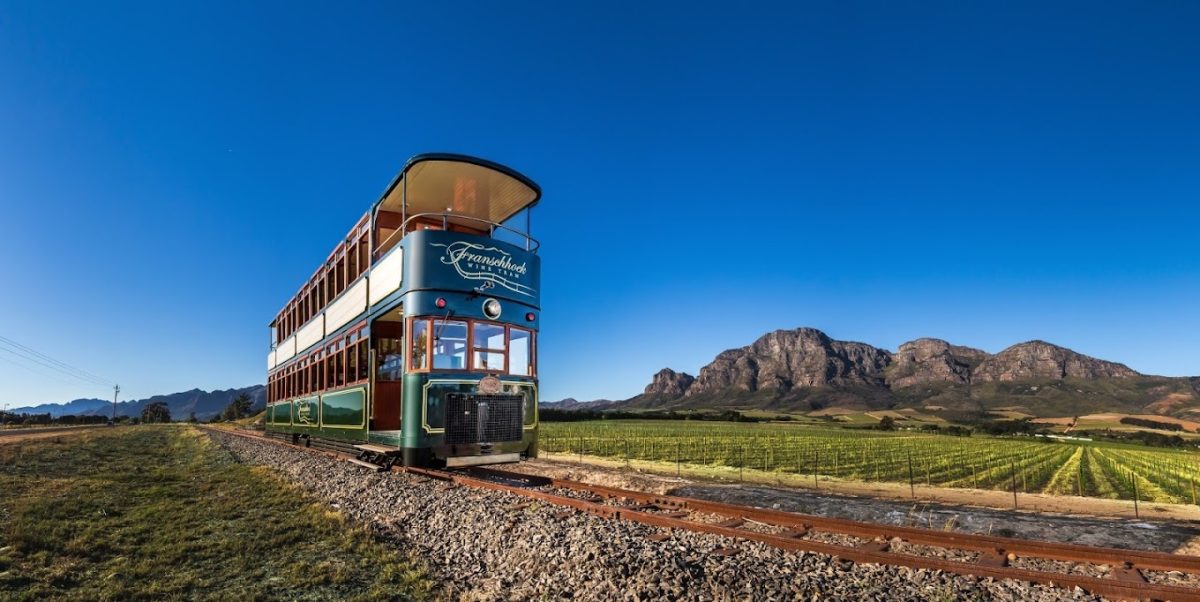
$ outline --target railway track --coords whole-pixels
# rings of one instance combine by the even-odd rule
[[[669,540],[674,529],[713,534],[737,540],[760,542],[783,549],[824,554],[849,562],[900,566],[999,579],[1010,579],[1068,588],[1078,587],[1091,593],[1115,599],[1144,600],[1200,601],[1200,557],[1144,551],[1025,540],[888,525],[778,511],[667,495],[659,495],[486,468],[451,469],[397,468],[391,469],[463,486],[508,492],[528,499],[563,507],[562,517],[576,511],[612,520],[627,520],[660,529],[648,537],[653,540]],[[296,446],[255,433],[217,429],[223,432],[290,447]],[[361,464],[349,453],[315,449],[311,451]],[[738,553],[736,545],[716,551],[727,556]]]

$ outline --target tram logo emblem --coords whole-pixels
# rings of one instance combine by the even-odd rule
[[[520,283],[519,279],[527,273],[528,269],[525,262],[515,263],[511,254],[499,248],[463,241],[458,241],[448,244],[434,243],[430,246],[445,248],[445,253],[440,259],[443,264],[452,265],[461,277],[468,280],[481,281],[505,288],[516,293],[532,297],[536,291],[530,287]]]
[[[499,378],[493,375],[487,375],[480,379],[477,389],[480,393],[487,395],[492,395],[500,393],[502,389],[502,383]]]
[[[298,400],[296,403],[296,422],[303,424],[314,424],[313,415],[313,403],[308,400]]]

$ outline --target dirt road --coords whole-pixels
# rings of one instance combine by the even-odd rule
[[[107,425],[89,425],[73,427],[56,427],[21,429],[10,429],[0,430],[0,445],[10,443],[60,436],[72,435],[98,428],[108,428]]]

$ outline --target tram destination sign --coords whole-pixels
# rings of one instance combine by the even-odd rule
[[[487,289],[489,295],[500,296],[537,305],[538,299],[539,258],[533,253],[501,241],[466,236],[452,232],[426,231],[420,233],[413,250],[420,255],[416,264],[425,273],[419,277],[422,282],[414,285],[420,288]]]

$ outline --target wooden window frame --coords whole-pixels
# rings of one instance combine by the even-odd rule
[[[536,343],[536,331],[530,328],[518,327],[510,325],[506,325],[507,329],[506,336],[506,343],[507,347],[505,355],[506,370],[504,374],[512,376],[523,376],[531,378],[535,378],[537,374],[536,360],[537,356],[535,347]],[[511,331],[514,329],[529,333],[529,349],[528,366],[531,373],[520,375],[512,374],[508,371],[509,365],[509,360],[508,356],[511,349]]]
[[[407,342],[405,346],[405,365],[407,373],[420,373],[441,372],[458,373],[481,372],[490,374],[536,378],[538,374],[537,343],[537,331],[531,328],[517,327],[515,328],[530,333],[530,356],[529,360],[531,374],[525,375],[508,374],[509,359],[508,355],[511,339],[511,331],[515,326],[510,324],[470,318],[446,318],[435,316],[418,316],[406,319],[404,335]],[[435,328],[434,322],[439,321],[461,321],[467,323],[467,358],[466,367],[459,369],[434,369],[433,343]],[[476,348],[474,341],[474,327],[478,322],[504,327],[505,349]],[[426,321],[428,335],[425,346],[426,368],[414,368],[413,326],[417,321]],[[504,366],[503,370],[479,369],[475,366],[475,351],[502,353]]]
[[[411,373],[427,373],[432,364],[431,351],[431,344],[432,336],[426,336],[425,362],[426,367],[422,368],[415,368],[413,355],[415,339],[413,333],[413,327],[417,321],[422,320],[427,323],[427,334],[431,333],[432,327],[431,318],[427,317],[413,317],[407,319],[404,331],[404,340],[406,341],[404,350],[405,356],[406,372]]]
[[[468,363],[468,371],[479,372],[485,372],[490,374],[507,375],[508,360],[509,330],[510,326],[507,324],[483,320],[469,320],[468,346],[471,351]],[[475,325],[482,324],[499,326],[502,327],[505,349],[478,348],[475,344]],[[503,359],[502,363],[504,367],[500,370],[486,369],[480,369],[475,366],[475,352],[492,353],[499,353]]]

